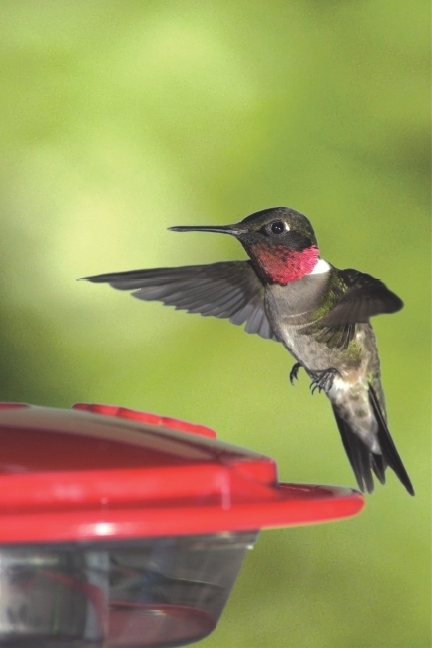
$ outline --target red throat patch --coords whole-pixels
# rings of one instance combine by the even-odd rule
[[[268,281],[285,285],[300,279],[307,274],[311,273],[318,260],[319,250],[315,245],[300,251],[291,250],[285,246],[275,244],[270,246],[258,245],[252,246],[248,249],[248,253],[252,260],[258,267],[263,277]]]

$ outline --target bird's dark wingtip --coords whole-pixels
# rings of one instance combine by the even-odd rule
[[[387,466],[391,468],[411,496],[415,495],[414,489],[392,439],[373,387],[369,384],[369,399],[378,427],[377,435],[382,455],[372,453],[356,434],[352,431],[347,423],[342,419],[334,405],[332,407],[345,450],[355,475],[360,491],[372,493],[374,489],[373,472],[381,483],[385,484],[385,471]]]
[[[99,276],[90,276],[86,277],[82,277],[77,279],[77,281],[86,281],[94,283],[102,282],[103,281],[99,279]]]
[[[134,273],[127,272],[123,273],[110,273],[83,277],[76,280],[79,281],[87,281],[93,283],[110,283],[120,279],[124,276],[130,275]]]
[[[344,448],[356,478],[359,489],[363,494],[366,490],[370,495],[374,490],[374,483],[372,474],[373,466],[370,452],[360,439],[354,434],[347,423],[342,419],[333,403],[332,408]]]
[[[410,495],[414,496],[415,492],[410,479],[399,455],[389,431],[380,407],[379,402],[374,389],[369,383],[369,398],[378,426],[378,438],[384,462],[393,470],[400,481],[404,486]]]

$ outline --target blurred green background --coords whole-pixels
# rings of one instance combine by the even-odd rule
[[[222,0],[180,1],[2,1],[0,5],[1,105],[0,135],[1,283],[1,398],[68,408],[75,401],[116,403],[214,426],[220,438],[275,457],[281,480],[355,486],[326,397],[311,397],[304,373],[294,390],[287,378],[293,362],[283,348],[221,321],[191,316],[157,304],[147,304],[105,287],[76,282],[75,278],[109,271],[245,258],[239,244],[222,236],[167,233],[168,225],[230,223],[266,206],[289,205],[307,214],[315,227],[323,256],[339,267],[354,267],[380,278],[406,302],[403,312],[375,319],[391,429],[417,493],[412,500],[390,472],[386,487],[379,486],[359,518],[335,524],[265,532],[248,558],[216,632],[201,645],[212,647],[374,648],[430,646],[430,506],[429,127],[428,74],[429,56],[428,5],[421,2],[299,0],[295,2]]]

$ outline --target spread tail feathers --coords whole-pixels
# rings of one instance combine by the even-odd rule
[[[385,470],[387,466],[393,470],[410,495],[414,495],[413,487],[392,439],[373,387],[369,384],[369,399],[378,427],[378,439],[382,454],[376,454],[372,453],[341,417],[333,405],[333,410],[345,450],[355,475],[359,487],[362,492],[372,493],[374,489],[373,472],[381,483],[385,484]]]

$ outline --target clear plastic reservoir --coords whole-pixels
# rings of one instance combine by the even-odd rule
[[[183,536],[98,544],[90,546],[68,545],[29,547],[4,547],[0,549],[0,646],[31,648],[101,647],[105,648],[179,646],[204,638],[215,628],[235,580],[247,549],[252,548],[259,532],[253,531],[193,536]]]

